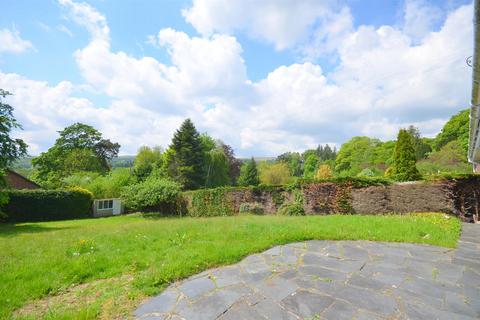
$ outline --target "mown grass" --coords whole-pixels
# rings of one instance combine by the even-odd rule
[[[273,216],[248,216],[205,218],[154,218],[137,214],[110,218],[54,222],[0,225],[0,317],[4,319],[13,318],[44,319],[85,319],[102,318],[107,319],[127,316],[145,297],[158,293],[171,282],[213,267],[237,262],[246,255],[264,250],[274,245],[312,239],[363,239],[368,240],[423,243],[449,247],[455,247],[460,231],[460,223],[458,219],[439,214],[420,214],[405,216],[313,216],[295,217]]]

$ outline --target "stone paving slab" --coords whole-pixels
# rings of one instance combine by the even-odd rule
[[[457,250],[426,245],[361,241],[311,241],[295,243],[274,247],[262,253],[251,255],[235,265],[209,270],[169,286],[164,292],[141,305],[134,313],[136,319],[195,320],[227,320],[231,319],[240,320],[261,319],[278,320],[400,319],[480,319],[480,225],[464,224]]]

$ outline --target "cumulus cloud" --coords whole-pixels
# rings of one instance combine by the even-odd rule
[[[343,19],[347,11],[342,10],[340,16],[334,12],[339,6],[336,0],[306,0],[302,1],[290,0],[281,1],[273,0],[258,1],[252,0],[233,0],[229,1],[215,0],[194,0],[191,7],[182,11],[186,20],[194,26],[197,31],[203,35],[210,35],[217,32],[222,33],[232,33],[236,31],[246,32],[251,37],[264,40],[272,44],[279,50],[291,47],[297,44],[308,40],[316,31],[319,24],[321,28],[320,34],[326,32],[323,28],[336,23],[335,18]],[[339,31],[331,30],[335,33]]]
[[[467,103],[471,71],[463,62],[472,52],[472,5],[460,7],[449,14],[438,31],[429,31],[418,37],[407,32],[404,27],[384,26],[379,27],[365,26],[353,27],[350,11],[346,7],[331,11],[325,7],[321,17],[331,16],[339,24],[323,25],[317,21],[320,12],[306,6],[319,5],[314,1],[308,1],[289,11],[295,15],[304,11],[307,19],[292,27],[292,34],[274,31],[254,35],[272,42],[279,48],[296,45],[313,57],[327,50],[338,55],[338,66],[327,74],[314,60],[278,67],[256,83],[248,79],[241,45],[231,33],[237,29],[249,32],[243,24],[235,20],[243,11],[252,20],[251,12],[231,3],[238,12],[231,20],[221,2],[195,1],[192,7],[184,12],[185,17],[202,33],[201,37],[190,36],[183,32],[167,28],[150,37],[149,41],[169,53],[170,63],[165,65],[152,57],[133,57],[122,51],[114,52],[110,46],[109,31],[106,18],[89,5],[61,0],[70,17],[90,31],[91,38],[89,44],[75,52],[74,57],[87,85],[110,97],[113,102],[100,108],[82,97],[78,87],[66,81],[53,86],[12,74],[0,73],[0,86],[15,92],[13,99],[17,114],[26,127],[24,134],[33,151],[46,149],[53,141],[52,132],[78,120],[95,125],[109,138],[122,143],[122,153],[133,153],[142,143],[167,145],[174,130],[186,116],[192,118],[199,128],[233,145],[239,155],[274,155],[289,150],[302,150],[323,142],[339,144],[355,135],[368,135],[386,139],[393,139],[399,127],[415,124],[426,134],[434,135],[447,118]],[[291,19],[281,9],[286,1],[272,7],[272,25],[282,26]],[[314,34],[309,47],[305,46],[305,31],[313,24]],[[208,9],[213,2],[223,15]],[[216,24],[224,16],[225,24]],[[212,15],[215,19],[201,20]]]
[[[405,33],[414,39],[414,41],[419,41],[431,31],[435,25],[439,22],[442,17],[442,11],[436,6],[428,3],[424,0],[406,0],[404,10],[404,25],[403,29]]]
[[[34,48],[31,42],[27,40],[22,39],[18,30],[12,29],[14,30],[6,29],[0,29],[0,53],[21,53],[29,49],[33,49]]]

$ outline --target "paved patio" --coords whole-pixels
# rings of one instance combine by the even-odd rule
[[[461,240],[456,250],[425,245],[358,241],[310,241],[274,247],[260,254],[251,255],[235,265],[209,270],[178,283],[173,284],[161,294],[149,300],[135,311],[135,316],[141,319],[208,319],[231,320],[252,319],[309,319],[313,320],[328,319],[338,320],[347,319],[480,319],[480,225],[464,224]]]

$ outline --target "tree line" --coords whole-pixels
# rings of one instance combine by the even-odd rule
[[[339,150],[334,146],[324,145],[301,152],[292,151],[281,154],[273,160],[256,162],[254,158],[242,161],[237,158],[231,146],[204,133],[199,133],[190,119],[186,119],[176,131],[168,148],[141,146],[133,162],[133,167],[111,168],[112,160],[118,156],[121,145],[104,138],[101,132],[87,124],[76,123],[61,130],[53,146],[32,160],[33,169],[28,177],[46,188],[57,188],[73,186],[81,186],[91,191],[98,197],[118,197],[126,186],[137,185],[137,192],[140,185],[170,185],[171,181],[179,188],[186,190],[234,185],[287,184],[299,179],[328,179],[334,177],[367,177],[384,176],[400,181],[420,179],[424,175],[443,173],[467,173],[472,169],[466,160],[468,144],[468,110],[463,110],[450,119],[435,138],[422,137],[420,131],[413,126],[400,130],[396,140],[386,141],[364,136],[357,136],[342,144]],[[0,115],[2,122],[0,129],[0,146],[2,153],[0,161],[0,170],[14,166],[15,160],[26,155],[27,146],[23,140],[11,138],[11,130],[22,128],[13,116],[13,108],[0,99]],[[0,89],[0,98],[5,98],[9,93]]]

